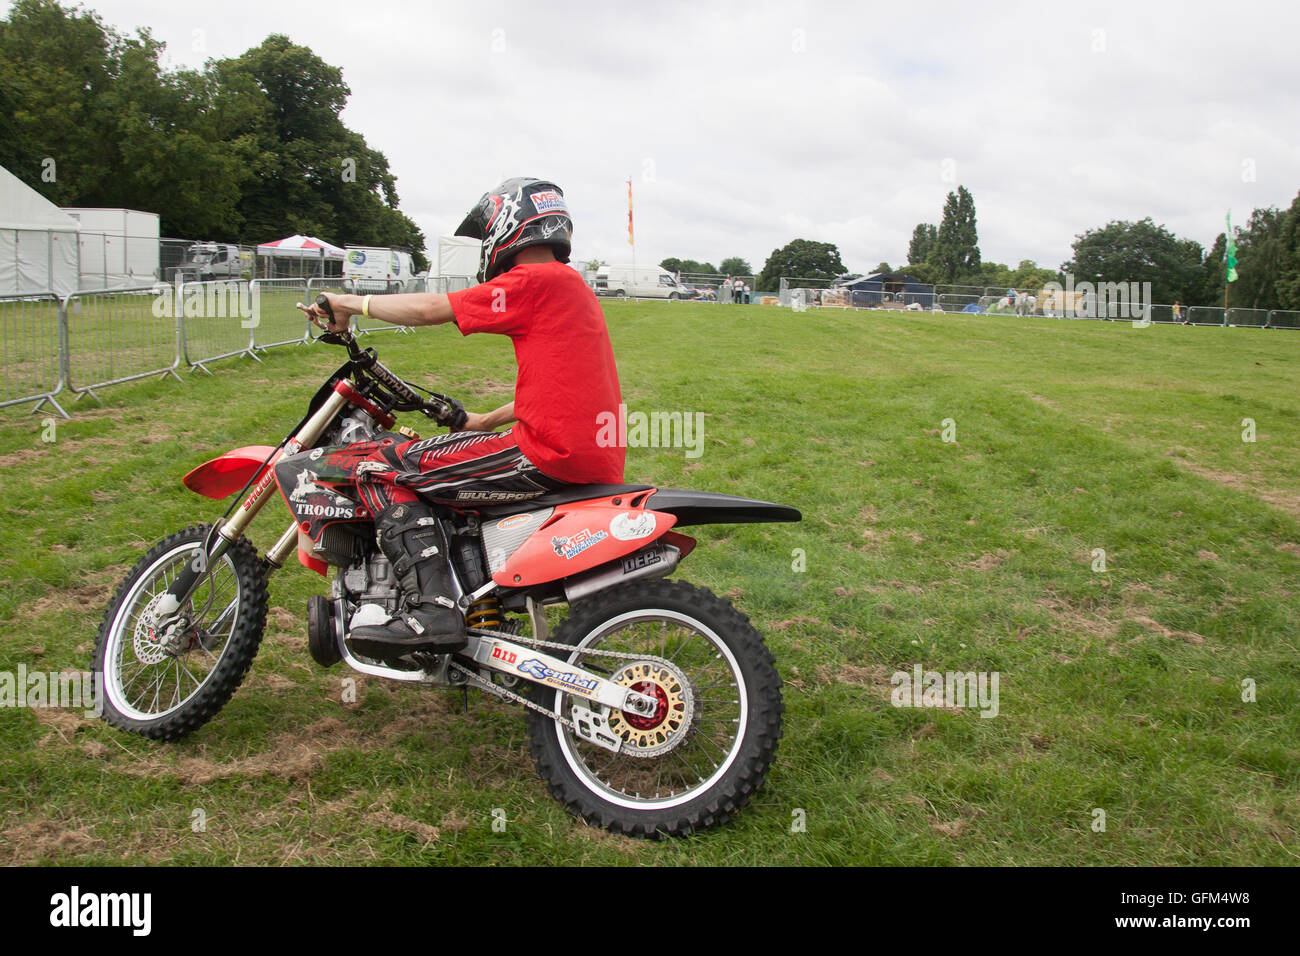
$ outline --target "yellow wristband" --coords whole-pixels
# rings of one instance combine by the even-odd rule
[[[366,295],[363,301],[362,314],[364,318],[371,318],[369,311],[369,306],[372,295]]]

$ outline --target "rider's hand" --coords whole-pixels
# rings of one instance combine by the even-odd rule
[[[360,312],[360,307],[353,309],[350,300],[357,298],[354,296],[325,293],[325,297],[330,304],[334,317],[331,321],[328,313],[314,303],[308,306],[301,303],[296,304],[315,325],[329,332],[339,332],[348,330],[351,323],[351,316]]]
[[[460,431],[465,431],[484,432],[493,431],[495,426],[490,423],[486,414],[467,413],[466,420]]]

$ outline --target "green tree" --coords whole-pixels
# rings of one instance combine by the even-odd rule
[[[870,274],[883,274],[890,273],[894,271],[890,266],[888,262],[884,262],[882,261],[874,268]]]
[[[1059,274],[1049,269],[1038,267],[1036,262],[1032,260],[1022,260],[1016,269],[1009,274],[1008,281],[1009,286],[1021,291],[1035,293],[1043,287],[1048,282],[1059,281]]]
[[[96,107],[116,72],[111,49],[118,40],[93,12],[67,10],[51,0],[15,0],[7,19],[0,22],[0,94],[6,102],[0,118],[4,125],[5,167],[58,205],[81,204],[96,197],[111,179],[111,169],[104,161],[106,151],[110,158],[116,147],[112,118]],[[52,160],[53,181],[42,177],[46,160]]]
[[[778,290],[780,277],[793,277],[831,280],[844,275],[847,271],[842,263],[838,248],[833,244],[801,239],[795,239],[783,247],[772,252],[755,282],[756,289],[767,291]]]
[[[245,231],[263,240],[293,233],[315,234],[339,244],[393,246],[412,250],[418,268],[425,268],[425,237],[415,224],[397,209],[396,178],[391,174],[385,155],[369,147],[364,138],[344,125],[340,115],[350,93],[340,70],[283,35],[273,35],[239,57],[217,63],[211,68],[224,88],[233,91],[259,90],[265,105],[260,109],[236,109],[229,134],[244,137],[256,153],[253,163],[257,176],[244,192],[239,208],[246,221]]]
[[[1178,300],[1184,304],[1217,305],[1222,306],[1224,299],[1224,287],[1226,283],[1226,233],[1219,233],[1210,250],[1204,257],[1200,272],[1197,294],[1187,300]]]
[[[1236,307],[1265,309],[1286,308],[1284,301],[1291,301],[1291,288],[1295,279],[1296,229],[1293,219],[1297,206],[1294,202],[1290,210],[1280,210],[1272,207],[1254,210],[1244,229],[1238,231],[1238,280],[1231,285],[1229,304]]]
[[[736,276],[749,276],[753,275],[753,271],[752,267],[745,259],[738,257],[731,257],[723,260],[718,267],[718,271],[722,274]]]
[[[392,246],[411,249],[418,269],[426,267],[423,233],[398,208],[396,182],[384,157],[338,118],[349,93],[339,70],[282,36],[273,36],[238,58],[208,64],[203,71],[168,71],[161,66],[162,45],[146,29],[124,38],[90,12],[64,7],[55,0],[17,0],[0,23],[0,162],[58,205],[126,206],[160,213],[162,235],[230,241],[264,241],[294,232],[312,232],[337,243]]]
[[[1076,284],[1082,281],[1094,282],[1151,283],[1151,296],[1155,303],[1191,302],[1200,296],[1203,287],[1202,250],[1197,242],[1178,239],[1162,225],[1156,225],[1149,217],[1138,222],[1113,221],[1101,228],[1077,236],[1073,246],[1074,258],[1061,266],[1061,272],[1072,274]]]
[[[1282,247],[1276,284],[1278,308],[1288,310],[1300,310],[1300,193],[1285,214],[1285,221],[1281,228],[1281,237]]]
[[[697,261],[692,259],[667,258],[661,261],[660,266],[671,272],[684,274],[711,275],[719,274],[719,270],[710,263]]]
[[[972,194],[961,185],[956,192],[947,194],[942,219],[927,258],[936,268],[939,283],[952,283],[964,281],[979,275],[980,261],[975,205]]]
[[[937,229],[933,224],[921,223],[916,226],[909,244],[907,259],[909,265],[924,263],[928,258],[937,240]]]

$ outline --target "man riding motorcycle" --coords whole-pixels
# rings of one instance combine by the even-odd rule
[[[464,619],[452,598],[447,533],[428,500],[460,507],[527,500],[567,483],[622,483],[625,449],[596,441],[601,413],[617,414],[621,394],[612,347],[598,300],[577,272],[569,267],[572,223],[561,189],[550,181],[513,177],[484,195],[455,232],[482,240],[478,286],[448,294],[421,293],[375,296],[327,295],[333,315],[314,305],[303,309],[314,322],[331,331],[346,329],[356,314],[403,326],[437,325],[453,321],[463,335],[486,331],[512,338],[518,369],[514,400],[488,413],[468,415],[462,431],[403,443],[390,438],[332,449],[310,462],[314,482],[354,482],[374,517],[378,544],[392,565],[405,599],[405,609],[386,624],[355,627],[351,642],[361,651],[384,659],[420,650],[449,654],[466,646]],[[308,467],[305,454],[282,459],[276,469],[284,476]]]

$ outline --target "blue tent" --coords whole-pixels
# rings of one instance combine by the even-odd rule
[[[935,307],[935,286],[917,280],[903,273],[892,272],[872,275],[847,283],[842,287],[850,291],[853,307],[878,307],[896,303],[904,307],[913,303],[919,303],[927,312]]]

